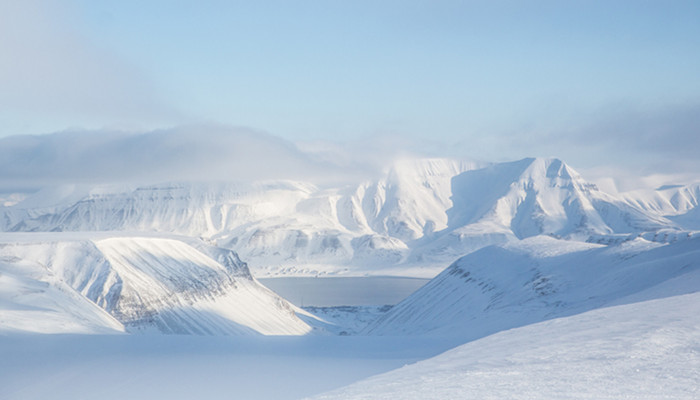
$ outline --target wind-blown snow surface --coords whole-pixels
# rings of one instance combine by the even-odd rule
[[[673,279],[681,279],[700,270],[700,237],[691,237],[668,244],[650,242],[640,238],[620,244],[604,245],[565,241],[541,236],[502,246],[491,246],[463,257],[368,327],[366,332],[370,334],[457,334],[469,341],[499,331],[556,317],[570,315],[605,306],[626,296],[641,292]],[[699,287],[684,287],[685,293],[697,291]]]
[[[296,316],[293,306],[254,280],[245,266],[233,252],[209,246],[198,241],[187,239],[192,245],[174,238],[113,236],[92,234],[4,234],[0,240],[0,332],[23,331],[51,333],[125,331],[133,332],[146,331],[185,334],[306,334],[312,329]]]
[[[305,181],[261,181],[245,183],[176,183],[139,186],[66,186],[47,188],[16,204],[0,208],[0,229],[7,231],[107,231],[172,232],[187,236],[208,238],[218,246],[234,250],[250,263],[256,275],[387,274],[432,277],[456,258],[488,245],[508,243],[539,235],[545,235],[579,241],[612,242],[640,234],[660,242],[685,230],[700,228],[695,222],[697,191],[691,188],[663,190],[658,193],[615,197],[600,191],[563,162],[556,159],[525,159],[514,162],[486,165],[443,159],[397,161],[381,179],[350,186],[321,188]]]
[[[594,310],[574,316],[551,320],[528,326],[501,332],[461,346],[440,355],[314,398],[320,399],[422,399],[677,399],[697,399],[700,395],[700,310],[700,292]],[[700,282],[698,271],[693,274],[695,289]]]

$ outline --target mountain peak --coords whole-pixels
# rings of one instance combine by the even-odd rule
[[[519,164],[524,166],[523,176],[536,176],[541,178],[554,179],[564,179],[568,180],[575,179],[582,179],[576,171],[563,161],[560,159],[552,157],[539,157],[537,158],[526,158],[516,162]]]

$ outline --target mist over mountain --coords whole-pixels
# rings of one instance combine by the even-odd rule
[[[304,152],[292,143],[265,133],[244,128],[236,128],[214,125],[192,125],[140,133],[132,133],[120,131],[68,131],[45,135],[25,135],[0,138],[0,191],[33,191],[45,186],[64,184],[154,183],[169,181],[252,181],[270,179],[300,179],[318,183],[342,181],[370,173],[360,167],[350,169],[341,167],[308,152]]]
[[[141,136],[120,136],[75,150],[74,162],[85,162],[79,157],[93,157],[99,165],[94,171],[83,171],[69,166],[58,166],[54,175],[62,179],[93,174],[95,180],[100,169],[117,160],[118,151],[103,159],[95,155],[118,140],[128,155],[145,143],[168,145],[160,154],[182,152],[184,159],[201,157],[197,152],[214,142],[209,140],[219,135],[240,142],[256,137],[251,155],[230,162],[214,157],[202,163],[211,166],[212,173],[194,181],[205,167],[190,168],[178,161],[179,168],[170,169],[172,157],[163,156],[160,165],[148,158],[138,159],[122,171],[114,170],[112,179],[141,179],[156,183],[141,184],[136,180],[123,183],[49,185],[21,200],[0,208],[0,229],[7,231],[45,232],[52,231],[108,231],[170,233],[206,238],[221,247],[236,251],[258,275],[366,274],[404,274],[411,268],[420,276],[433,276],[453,260],[485,246],[515,242],[534,236],[546,235],[557,239],[599,243],[618,242],[641,235],[663,242],[682,235],[683,230],[698,230],[696,186],[669,186],[656,191],[629,193],[624,196],[605,193],[561,160],[554,158],[530,158],[504,163],[485,163],[442,158],[405,158],[387,162],[387,168],[371,177],[351,173],[336,177],[333,171],[353,169],[335,166],[304,153],[285,142],[225,131],[203,136],[202,143],[189,142],[189,133],[153,133]],[[53,161],[36,164],[35,171],[60,163],[55,156]],[[135,171],[144,168],[143,163],[154,163],[145,175],[134,177]],[[158,183],[157,178],[184,178]],[[258,168],[272,158],[273,164]],[[194,147],[190,155],[185,144]],[[36,145],[26,152],[42,148]],[[225,152],[219,148],[213,155]]]

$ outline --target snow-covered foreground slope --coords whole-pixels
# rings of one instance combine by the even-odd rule
[[[204,237],[222,247],[234,250],[251,265],[256,275],[387,274],[432,277],[458,257],[488,245],[510,243],[534,236],[545,235],[572,240],[606,243],[641,234],[650,239],[663,242],[691,227],[697,205],[696,192],[689,188],[683,192],[619,198],[600,191],[559,159],[531,159],[488,165],[442,159],[405,160],[394,163],[381,178],[352,185],[322,188],[307,182],[289,181],[262,181],[243,183],[177,183],[136,186],[67,186],[47,188],[16,204],[0,208],[0,229],[7,231],[108,231],[171,232],[194,237]]]
[[[394,338],[343,336],[320,336],[286,337],[274,336],[212,337],[173,335],[0,335],[0,398],[4,400],[79,400],[98,399],[107,400],[202,399],[295,400],[344,386],[358,380],[436,355],[455,345],[423,338],[406,338],[398,341]]]
[[[293,306],[254,280],[245,266],[233,252],[209,246],[196,240],[171,238],[116,236],[89,234],[4,234],[0,239],[0,331],[68,332],[145,331],[186,334],[306,334],[312,329],[296,316]]]
[[[551,320],[498,333],[458,347],[436,357],[380,375],[314,398],[319,399],[472,399],[697,399],[700,394],[700,294],[696,293],[667,297],[625,305],[594,310],[574,316]],[[696,291],[700,282],[697,271],[692,276]]]
[[[603,245],[566,241],[541,236],[502,246],[491,246],[463,257],[368,327],[366,333],[387,335],[436,333],[459,335],[466,340],[472,340],[499,331],[556,317],[570,315],[605,306],[624,297],[647,290],[672,279],[679,279],[700,269],[700,237],[692,237],[669,244],[653,243],[640,238],[617,245]],[[691,292],[698,288],[686,288]]]

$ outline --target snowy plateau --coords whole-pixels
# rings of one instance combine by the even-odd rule
[[[335,186],[292,180],[170,182],[153,184],[82,184],[47,186],[31,193],[5,193],[0,205],[0,399],[88,398],[381,399],[700,399],[700,183],[662,186],[655,190],[605,194],[560,159],[530,158],[507,163],[481,163],[444,159],[398,160],[377,179]],[[395,304],[346,304],[334,307],[292,303],[263,285],[267,279],[312,279],[320,285],[333,279],[392,278],[430,280]]]

